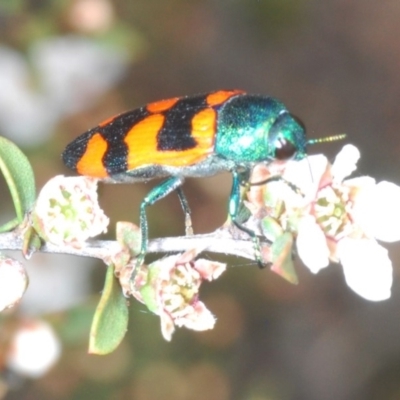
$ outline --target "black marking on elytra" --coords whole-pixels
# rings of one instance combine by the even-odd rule
[[[75,140],[68,144],[62,154],[62,160],[66,166],[74,171],[77,171],[77,165],[79,161],[86,152],[88,142],[92,136],[96,133],[97,129],[93,129],[76,138]]]
[[[198,95],[200,96],[186,97],[179,100],[170,108],[164,112],[165,118],[164,124],[157,137],[157,150],[162,151],[174,150],[179,151],[184,151],[196,147],[197,143],[195,139],[191,136],[192,128],[192,119],[198,112],[208,107],[206,101],[207,95]]]
[[[128,148],[124,140],[125,137],[131,128],[150,115],[145,107],[144,107],[124,113],[118,116],[105,126],[98,128],[98,130],[103,136],[107,140],[108,146],[107,150],[102,160],[107,171],[110,176],[120,173],[125,172],[127,169]]]

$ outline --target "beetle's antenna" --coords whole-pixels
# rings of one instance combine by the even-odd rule
[[[322,138],[309,139],[307,142],[307,145],[313,145],[313,144],[329,142],[335,141],[342,140],[345,138],[346,138],[346,134],[337,134],[339,135],[335,135]],[[310,174],[313,182],[313,176],[311,166],[309,162],[308,162]],[[307,159],[308,161],[308,156]]]
[[[309,139],[307,142],[307,145],[311,145],[319,143],[331,142],[334,141],[343,140],[346,136],[346,134],[337,134],[339,135],[335,135],[322,138]]]

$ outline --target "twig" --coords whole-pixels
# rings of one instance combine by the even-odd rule
[[[246,240],[233,238],[229,231],[222,228],[209,234],[195,235],[180,237],[175,237],[159,238],[150,240],[148,246],[148,253],[166,253],[183,252],[189,249],[195,248],[199,248],[209,252],[228,255],[232,255],[252,260],[254,260],[254,247],[251,240]],[[120,247],[117,241],[103,240],[92,240],[83,243],[80,248],[64,245],[55,245],[50,243],[46,243],[40,248],[40,252],[46,253],[63,254],[67,254],[85,257],[90,257],[105,260],[111,255],[119,251]],[[22,236],[18,230],[0,234],[0,250],[22,250],[23,242]],[[269,247],[265,244],[262,246],[263,252],[269,252]]]

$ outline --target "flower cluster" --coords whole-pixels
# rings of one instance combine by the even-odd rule
[[[351,145],[346,145],[338,155],[332,165],[324,155],[311,156],[300,161],[291,161],[286,164],[280,177],[274,177],[273,166],[257,166],[252,177],[253,182],[267,182],[263,185],[251,186],[246,204],[251,213],[261,221],[266,235],[274,232],[276,240],[281,234],[289,232],[295,240],[297,253],[306,266],[315,273],[328,266],[330,262],[338,262],[342,264],[346,282],[357,293],[367,299],[377,301],[390,298],[392,281],[392,264],[385,249],[376,240],[391,242],[400,240],[400,186],[385,181],[378,183],[371,177],[361,177],[345,180],[355,169],[360,155],[358,149]],[[272,229],[271,219],[281,230]]]

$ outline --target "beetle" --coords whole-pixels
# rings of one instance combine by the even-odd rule
[[[148,228],[146,208],[174,191],[178,194],[186,219],[186,233],[191,234],[190,209],[181,187],[186,177],[206,177],[228,170],[232,173],[233,179],[228,208],[230,218],[237,227],[249,234],[255,244],[257,262],[262,264],[258,250],[258,238],[254,232],[240,224],[237,219],[241,199],[240,186],[247,182],[254,164],[276,160],[301,159],[305,157],[307,145],[318,142],[341,139],[343,135],[307,141],[304,126],[286,108],[283,103],[273,97],[248,94],[241,90],[221,90],[196,96],[177,97],[152,103],[107,119],[69,143],[62,155],[65,165],[82,175],[99,178],[111,182],[130,182],[147,181],[154,178],[168,178],[149,191],[140,206],[141,250],[137,260],[137,267],[143,263],[148,243]]]

